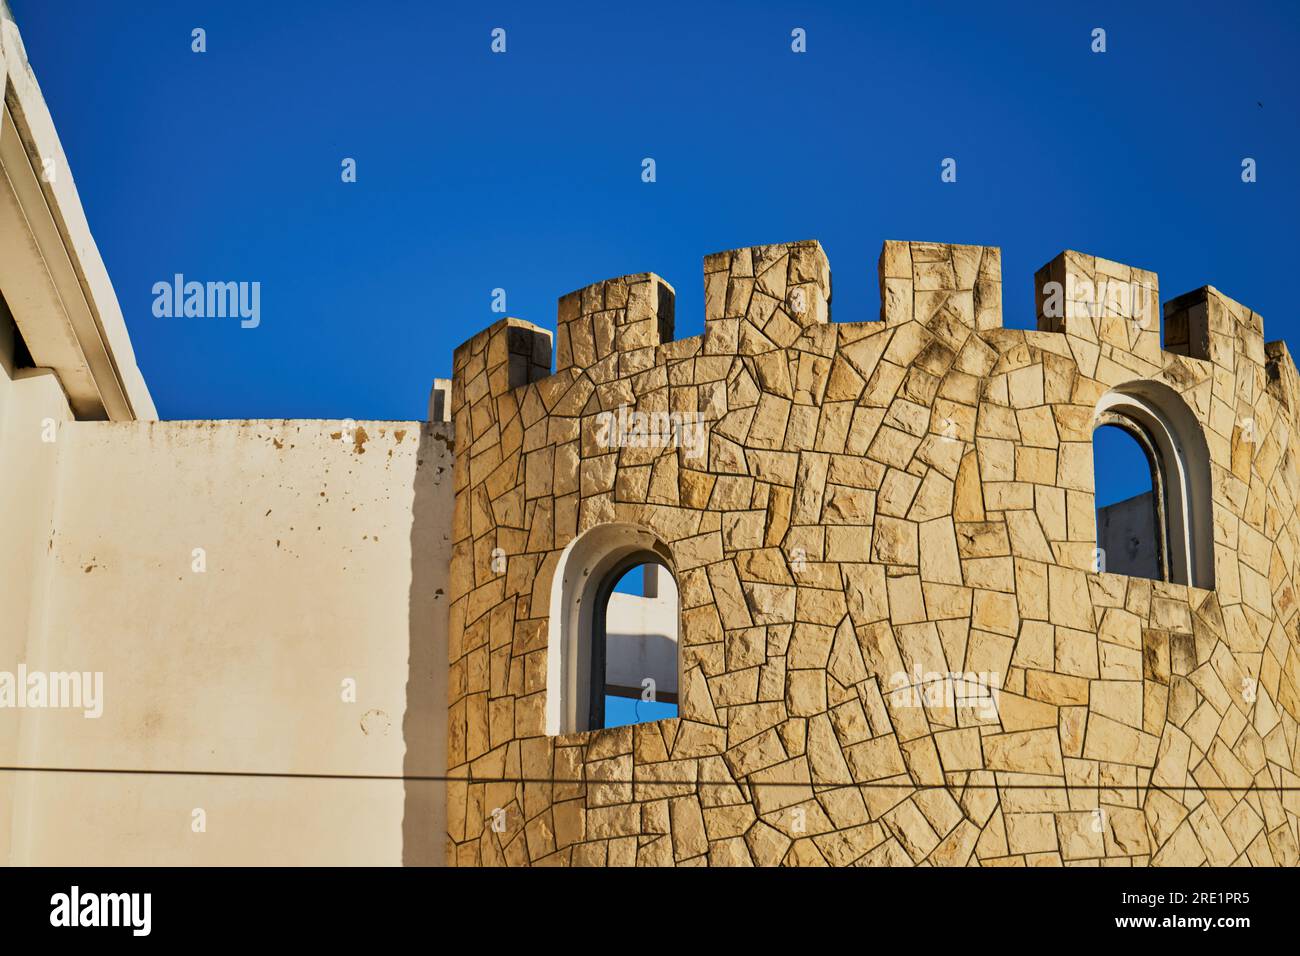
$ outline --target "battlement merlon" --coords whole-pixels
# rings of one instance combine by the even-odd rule
[[[1037,324],[1040,331],[1068,334],[1091,344],[1108,344],[1131,352],[1153,363],[1160,363],[1160,306],[1157,273],[1067,249],[1034,273],[1034,283]]]
[[[881,320],[888,325],[898,325],[914,320],[928,326],[937,316],[944,315],[980,332],[1003,327],[1001,257],[999,247],[923,242],[885,241],[879,260]]]
[[[754,354],[791,346],[807,329],[830,322],[831,276],[829,262],[819,242],[806,240],[796,242],[748,247],[711,254],[704,259],[705,304],[705,332],[702,350],[705,355]]]
[[[593,381],[600,383],[654,367],[656,347],[673,339],[675,291],[664,279],[652,273],[640,273],[604,280],[560,297],[557,322],[556,373],[562,373],[570,369],[586,372]]]
[[[519,387],[551,375],[552,333],[525,320],[508,317],[500,320],[457,347],[454,352],[450,410],[453,417],[456,411],[467,405],[472,406],[485,396],[499,397]]]
[[[1236,371],[1234,360],[1240,355],[1261,368],[1268,364],[1262,316],[1224,295],[1212,286],[1205,286],[1171,300],[1164,305],[1165,347],[1167,351],[1209,361],[1228,372]]]

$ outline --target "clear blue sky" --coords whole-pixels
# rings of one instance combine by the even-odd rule
[[[737,246],[815,238],[825,244],[834,272],[833,318],[849,322],[878,316],[875,264],[883,238],[1001,245],[1007,325],[1032,326],[1032,272],[1067,246],[1159,272],[1163,299],[1210,283],[1265,315],[1267,338],[1296,338],[1294,245],[1300,201],[1298,4],[721,2],[449,4],[413,0],[11,1],[123,309],[141,366],[163,418],[424,418],[431,379],[448,375],[453,347],[494,321],[492,289],[505,288],[509,313],[553,328],[557,297],[596,280],[654,270],[677,286],[677,335],[702,331],[702,255]],[[261,282],[261,322],[154,318],[152,286],[179,271],[189,279]],[[1117,500],[1150,486],[1147,474],[1120,441],[1102,475],[1100,500]],[[644,703],[613,701],[610,723],[646,718]],[[1240,182],[1242,157],[1257,159],[1259,182]],[[1090,52],[1092,28],[1107,30],[1107,53]],[[957,183],[940,182],[940,162],[957,159]],[[490,53],[490,32],[506,29],[507,53]],[[191,53],[192,28],[206,29],[207,53]],[[641,182],[642,158],[656,159],[657,183]],[[356,159],[358,182],[341,182],[343,158]],[[791,52],[793,28],[806,30],[807,53]]]
[[[1296,4],[878,4],[810,2],[503,4],[306,0],[108,3],[103,0],[11,0],[162,418],[309,417],[422,419],[432,378],[448,375],[453,346],[492,322],[491,289],[506,288],[509,313],[553,327],[558,296],[600,278],[652,269],[678,287],[678,335],[702,329],[701,256],[728,247],[816,237],[825,244],[835,273],[833,316],[840,321],[877,317],[876,258],[884,237],[1001,245],[1007,325],[1032,324],[1032,271],[1067,246],[1158,271],[1163,299],[1210,282],[1264,314],[1268,338],[1294,337],[1294,238],[1300,202]],[[244,331],[232,320],[155,319],[151,286],[179,272],[198,280],[261,281],[261,326]],[[1258,159],[1259,183],[1241,184],[1240,160]],[[940,183],[942,158],[958,159],[958,183]],[[1090,53],[1090,30],[1107,29],[1108,53]],[[490,30],[507,29],[507,54],[490,53]],[[358,183],[340,182],[342,158],[357,159]],[[208,53],[192,54],[190,30],[206,28]],[[790,52],[792,28],[807,29],[807,54]],[[641,183],[641,159],[656,159],[658,182]]]
[[[1096,476],[1096,507],[1101,508],[1153,490],[1149,463],[1145,453],[1136,440],[1121,428],[1105,425],[1094,432],[1093,447]]]

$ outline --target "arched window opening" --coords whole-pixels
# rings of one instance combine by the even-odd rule
[[[594,636],[589,728],[611,727],[677,717],[677,586],[667,568],[657,560],[643,561],[643,555],[634,555],[623,563],[629,567],[620,574],[618,568],[611,572],[601,593],[604,609],[597,608],[597,620],[602,626]]]
[[[1134,430],[1132,421],[1112,413],[1104,413],[1094,434],[1094,456],[1098,558],[1098,568],[1107,572],[1168,581],[1168,548],[1162,478],[1153,446],[1145,434]]]
[[[546,717],[547,733],[554,735],[677,717],[679,678],[679,603],[670,550],[651,533],[630,524],[608,524],[589,529],[568,545],[560,557],[551,586],[551,608],[548,638]]]
[[[1161,382],[1132,382],[1111,391],[1101,398],[1093,421],[1097,543],[1096,570],[1150,578],[1212,589],[1214,560],[1209,453],[1198,420],[1176,392]]]

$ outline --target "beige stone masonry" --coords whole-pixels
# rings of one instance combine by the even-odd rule
[[[1264,344],[1260,317],[1208,287],[1165,303],[1163,350],[1156,274],[1074,251],[1061,254],[1035,276],[1039,331],[1002,328],[1000,250],[990,247],[887,241],[880,257],[881,321],[831,322],[829,263],[815,241],[739,249],[705,257],[705,334],[673,340],[673,288],[650,272],[603,281],[561,299],[553,374],[548,333],[517,319],[502,320],[456,350],[451,406],[456,438],[450,601],[448,862],[461,865],[1295,865],[1300,859],[1300,665],[1297,606],[1295,367],[1282,343]],[[611,523],[643,529],[661,543],[680,590],[679,717],[631,727],[547,735],[547,699],[558,692],[550,610],[566,547],[587,530]],[[1213,590],[1096,572],[1092,434],[1102,396],[1137,384],[1171,394],[1205,438],[1213,544]],[[701,425],[700,445],[610,441],[607,424],[616,409],[689,417]]]

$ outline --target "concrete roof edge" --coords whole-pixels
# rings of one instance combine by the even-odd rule
[[[94,323],[94,329],[71,329],[86,356],[104,405],[104,417],[116,420],[156,420],[157,410],[136,360],[121,308],[87,220],[51,115],[29,63],[19,30],[4,0],[0,0],[0,57],[3,61],[3,96],[33,169],[43,169],[42,162],[52,160],[59,175],[39,178],[47,209],[31,211],[52,217]],[[89,361],[92,351],[106,353],[108,362]]]

